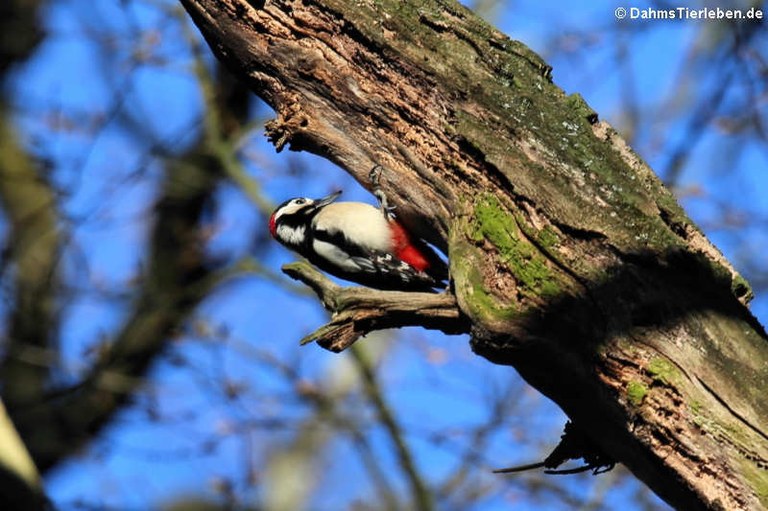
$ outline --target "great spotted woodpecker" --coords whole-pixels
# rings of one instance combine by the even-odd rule
[[[341,195],[339,191],[320,199],[292,198],[281,204],[272,214],[269,221],[270,234],[281,244],[303,256],[320,269],[335,276],[370,287],[386,290],[429,291],[445,285],[448,274],[446,263],[424,242],[411,236],[391,214],[385,200],[377,193],[382,203],[380,209],[368,204],[357,202],[333,202]]]

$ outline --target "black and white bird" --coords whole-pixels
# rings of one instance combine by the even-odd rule
[[[335,202],[342,192],[338,191],[320,199],[293,198],[282,203],[272,214],[269,221],[270,234],[281,244],[303,256],[320,269],[337,277],[370,287],[385,290],[428,291],[444,287],[448,276],[447,265],[427,244],[409,234],[403,226],[389,212],[385,203],[380,209],[366,203],[354,202]]]

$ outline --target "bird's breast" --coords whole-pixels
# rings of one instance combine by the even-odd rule
[[[390,226],[382,211],[368,204],[356,202],[341,202],[331,204],[322,209],[314,219],[314,228],[318,230],[341,232],[345,233],[346,237],[365,249],[391,253],[393,248],[393,242],[390,235]]]

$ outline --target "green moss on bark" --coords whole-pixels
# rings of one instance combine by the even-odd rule
[[[506,213],[496,196],[485,194],[474,205],[475,216],[472,234],[473,239],[477,241],[484,239],[488,241],[498,249],[500,258],[510,270],[522,292],[530,296],[535,296],[543,298],[555,296],[561,291],[557,278],[543,257],[536,248],[523,238],[518,224],[513,215]]]
[[[742,474],[744,474],[750,487],[753,489],[764,509],[768,509],[768,470],[757,466],[754,461],[747,459],[741,459],[739,464]]]
[[[451,274],[455,284],[457,297],[461,300],[464,311],[474,320],[480,320],[489,325],[500,325],[519,316],[519,311],[516,303],[507,301],[502,297],[493,294],[486,289],[484,277],[479,269],[478,254],[479,248],[467,236],[470,230],[467,222],[457,220],[451,233],[451,255],[450,260]]]
[[[650,376],[656,381],[665,384],[672,384],[679,378],[680,374],[677,368],[672,363],[665,359],[660,357],[651,359],[646,369]]]
[[[627,397],[630,403],[635,406],[640,406],[645,396],[648,392],[648,387],[641,382],[637,381],[631,381],[627,386],[626,393],[627,391]]]

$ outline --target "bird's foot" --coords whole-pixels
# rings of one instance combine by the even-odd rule
[[[387,219],[390,220],[394,219],[394,214],[395,206],[390,206],[385,193],[380,185],[380,180],[382,169],[381,165],[376,164],[370,171],[369,176],[371,182],[373,195],[377,198],[381,209]]]

